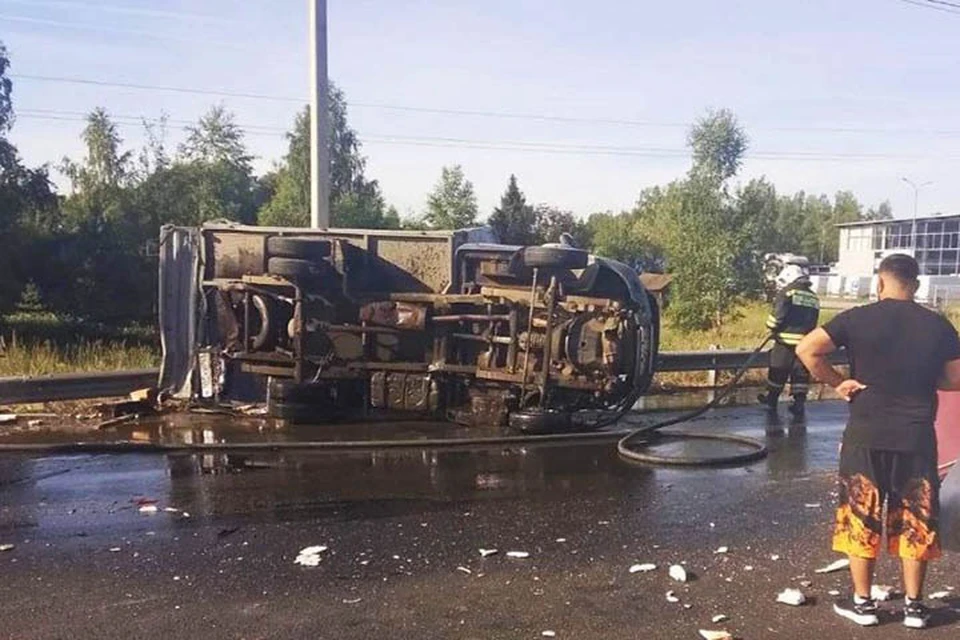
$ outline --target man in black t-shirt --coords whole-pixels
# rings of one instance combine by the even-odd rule
[[[803,339],[796,353],[817,379],[832,386],[850,405],[850,417],[844,433],[840,461],[839,503],[832,548],[849,556],[854,592],[850,598],[835,603],[834,610],[842,616],[864,626],[878,624],[876,603],[870,597],[874,566],[880,547],[884,526],[883,507],[886,502],[887,551],[901,559],[905,590],[904,625],[913,628],[926,627],[929,616],[921,597],[927,562],[941,555],[937,527],[939,505],[935,424],[938,388],[960,389],[960,339],[952,325],[943,317],[913,301],[919,274],[917,262],[910,256],[899,254],[886,257],[879,266],[878,302],[846,311]],[[828,363],[827,355],[844,346],[851,362],[850,379],[846,379]]]

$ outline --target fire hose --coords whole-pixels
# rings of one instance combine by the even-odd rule
[[[92,442],[0,444],[0,453],[71,454],[105,454],[138,453],[148,454],[238,452],[308,452],[392,449],[441,449],[618,440],[617,450],[620,457],[628,462],[662,465],[697,466],[723,466],[748,463],[765,457],[769,451],[761,440],[736,434],[707,432],[660,432],[665,428],[694,420],[720,404],[733,390],[773,337],[769,335],[751,354],[747,361],[736,371],[732,379],[718,391],[710,402],[692,411],[637,428],[566,433],[455,438],[307,441],[262,443],[258,442],[170,443],[121,441]],[[743,446],[747,451],[721,456],[663,456],[642,450],[669,439],[687,439],[721,441]],[[623,419],[638,398],[631,396],[616,410],[587,421],[592,429],[602,429]]]

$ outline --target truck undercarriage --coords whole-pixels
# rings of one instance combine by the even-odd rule
[[[169,389],[194,398],[266,400],[271,416],[315,423],[379,410],[438,417],[469,425],[509,425],[527,431],[553,431],[590,426],[577,418],[590,412],[628,409],[650,385],[657,353],[659,322],[657,303],[627,266],[563,246],[518,247],[493,243],[479,231],[433,232],[273,229],[211,224],[200,229],[164,229],[171,247],[161,254],[161,324],[164,336],[164,381]],[[195,271],[189,282],[182,272],[188,263]]]

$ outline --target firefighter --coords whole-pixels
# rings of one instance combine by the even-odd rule
[[[765,324],[774,336],[775,344],[771,351],[766,392],[757,396],[760,402],[767,405],[771,412],[775,412],[782,391],[789,380],[791,387],[792,403],[788,409],[794,416],[801,417],[804,413],[810,376],[808,371],[796,356],[795,349],[805,335],[817,327],[819,316],[819,299],[811,289],[810,278],[804,269],[797,265],[785,265],[776,278],[778,290],[772,311]]]

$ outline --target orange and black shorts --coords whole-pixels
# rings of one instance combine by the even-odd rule
[[[844,444],[840,457],[839,502],[833,538],[833,550],[852,556],[871,559],[878,557],[885,522],[888,553],[901,558],[916,560],[931,560],[940,556],[940,543],[938,534],[939,484],[935,454],[877,450]]]

